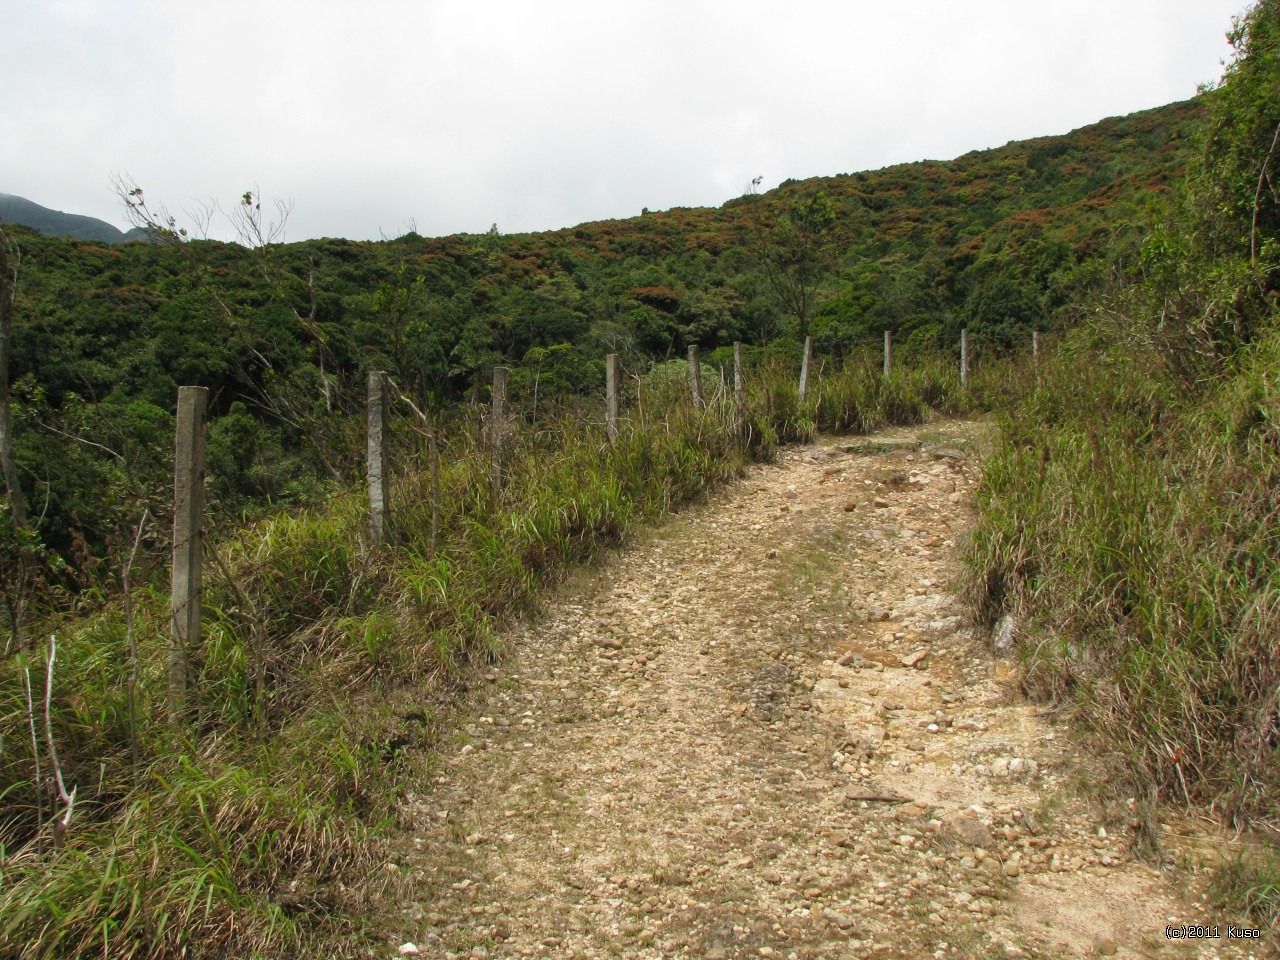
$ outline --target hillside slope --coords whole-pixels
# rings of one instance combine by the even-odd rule
[[[969,328],[973,360],[1025,347],[1030,332],[1072,323],[1077,293],[1109,273],[1108,256],[1136,248],[1141,212],[1182,170],[1202,103],[1198,100],[1104,121],[1063,136],[1016,143],[943,162],[926,162],[796,183],[714,208],[679,209],[543,233],[425,238],[412,234],[377,244],[326,238],[254,250],[219,242],[101,244],[52,238],[25,238],[11,374],[18,406],[18,456],[39,500],[49,499],[44,536],[61,551],[75,529],[96,553],[113,524],[121,489],[161,489],[166,484],[162,437],[170,435],[177,385],[206,385],[212,394],[211,495],[231,517],[258,503],[305,500],[322,480],[359,467],[347,417],[361,415],[365,369],[385,368],[418,403],[442,407],[484,390],[494,364],[512,366],[512,398],[523,414],[599,384],[604,354],[618,353],[629,376],[698,343],[711,364],[728,363],[729,343],[743,340],[754,363],[767,354],[795,358],[799,328],[780,303],[760,264],[761,239],[795,199],[820,191],[832,210],[831,259],[810,325],[820,357],[838,360],[893,332],[900,354],[954,348],[961,326]],[[91,434],[121,457],[105,459],[69,438]]]
[[[0,223],[26,226],[46,236],[63,237],[90,242],[117,243],[126,240],[126,234],[110,224],[92,217],[66,213],[48,208],[18,196],[0,193]]]

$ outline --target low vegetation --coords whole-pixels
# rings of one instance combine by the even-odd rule
[[[1280,34],[1280,6],[1267,1],[1253,8],[1232,36],[1238,53],[1214,99],[1198,159],[1178,200],[1151,230],[1129,280],[1095,295],[1087,321],[1070,332],[1050,359],[1023,373],[1023,386],[1002,419],[1001,441],[988,462],[979,500],[981,520],[969,548],[969,594],[985,621],[1015,615],[1029,688],[1072,708],[1123,761],[1120,788],[1135,796],[1207,807],[1239,827],[1280,820],[1280,427],[1280,310],[1280,200],[1275,181],[1280,71],[1275,53]],[[1262,879],[1235,892],[1260,922],[1272,925],[1280,915],[1280,887]],[[1236,878],[1276,876],[1275,854],[1264,854],[1230,870]]]
[[[740,417],[728,392],[716,388],[704,413],[688,400],[687,364],[675,363],[639,381],[639,399],[618,439],[609,443],[600,425],[568,410],[517,432],[500,490],[491,482],[489,450],[477,422],[459,421],[447,436],[436,481],[421,437],[402,421],[397,460],[407,466],[394,483],[391,545],[370,549],[363,495],[339,490],[319,505],[265,518],[214,544],[206,612],[206,640],[197,661],[195,717],[177,728],[166,721],[167,598],[160,587],[136,592],[129,610],[115,601],[92,616],[49,625],[57,639],[12,652],[0,665],[0,791],[5,799],[0,917],[0,956],[28,958],[277,955],[289,950],[351,948],[360,941],[359,904],[377,883],[380,839],[395,822],[398,799],[422,777],[452,685],[465,682],[468,665],[497,656],[494,627],[527,607],[558,572],[620,542],[636,523],[656,518],[735,476],[749,459],[769,459],[780,436],[801,440],[821,428],[869,429],[885,423],[918,421],[930,401],[954,411],[971,402],[952,364],[941,362],[886,379],[856,363],[815,380],[808,402],[798,400],[793,368],[755,376]],[[54,765],[75,802],[65,831],[56,824],[69,810],[50,786]],[[440,542],[431,545],[433,486],[440,486]]]
[[[717,367],[734,340],[796,360],[805,335],[813,335],[818,359],[831,365],[876,344],[888,329],[902,358],[955,351],[961,327],[969,328],[975,363],[1026,348],[1031,331],[1059,329],[1076,319],[1075,293],[1106,272],[1111,254],[1133,255],[1140,237],[1132,222],[1149,196],[1167,190],[1187,162],[1189,137],[1205,112],[1199,99],[957,158],[787,183],[772,191],[735,198],[718,208],[679,208],[554,231],[431,238],[410,234],[374,244],[330,238],[278,244],[269,201],[248,193],[232,208],[240,244],[166,234],[168,218],[128,184],[121,194],[158,242],[106,244],[41,236],[9,227],[21,257],[9,363],[17,472],[43,543],[64,562],[49,578],[75,593],[112,588],[109,576],[132,546],[138,500],[165,515],[176,387],[199,384],[210,391],[210,505],[223,525],[306,502],[336,476],[355,480],[365,372],[386,369],[424,411],[483,396],[495,364],[513,368],[512,392],[532,415],[550,398],[596,392],[606,353],[618,353],[630,371],[683,356],[693,344]],[[0,538],[0,560],[18,548]]]

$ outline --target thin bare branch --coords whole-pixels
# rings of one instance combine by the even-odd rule
[[[430,422],[428,418],[412,400],[404,393],[396,382],[391,378],[389,374],[384,373],[383,375],[387,382],[395,391],[398,399],[405,403],[413,412],[417,417],[421,424],[423,434],[427,435],[431,428]]]
[[[1260,171],[1253,204],[1250,237],[1250,244],[1251,262],[1257,263],[1257,228],[1263,190],[1264,185],[1269,182],[1269,170],[1271,162],[1280,141],[1280,124],[1277,124],[1272,141]]]
[[[24,683],[28,722],[31,740],[35,774],[37,825],[37,839],[42,835],[44,822],[43,778],[40,760],[40,751],[35,721],[32,691],[29,667],[24,667]]]
[[[73,815],[77,787],[73,787],[69,793],[66,789],[54,739],[51,716],[51,709],[54,673],[56,657],[56,635],[51,634],[49,640],[49,652],[46,661],[46,680],[44,706],[45,726],[47,745],[52,765],[59,798],[66,807],[62,819],[54,821],[54,848],[60,850]]]
[[[42,428],[78,443],[106,454],[123,463],[127,462],[122,454],[100,443],[75,435],[38,420],[38,425]]]
[[[8,492],[11,511],[15,525],[21,529],[31,529],[25,499],[20,483],[14,445],[9,380],[9,368],[12,333],[16,310],[21,250],[6,230],[0,225],[0,466]]]
[[[235,597],[243,618],[246,622],[249,632],[249,644],[254,666],[255,683],[254,722],[259,729],[263,729],[266,721],[265,706],[265,655],[261,640],[261,618],[255,606],[249,602],[217,550],[213,540],[206,531],[204,542],[209,554]]]

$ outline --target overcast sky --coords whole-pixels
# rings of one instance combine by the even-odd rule
[[[112,191],[113,174],[130,176],[177,215],[209,198],[231,207],[247,188],[293,203],[286,239],[331,236],[365,239],[399,235],[413,225],[421,234],[551,229],[675,206],[720,205],[761,176],[766,190],[786,178],[845,173],[927,158],[941,159],[1192,97],[1199,83],[1217,80],[1229,49],[1224,36],[1245,0],[791,0],[649,0],[643,3],[602,0],[253,0],[0,0],[0,191],[124,226],[122,206]]]

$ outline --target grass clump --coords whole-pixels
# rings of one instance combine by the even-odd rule
[[[1136,778],[1186,802],[1206,802],[1228,816],[1275,814],[1277,725],[1275,692],[1280,684],[1280,528],[1275,517],[1280,495],[1275,386],[1280,358],[1273,335],[1243,352],[1233,374],[1199,398],[1181,397],[1161,375],[1157,357],[1134,349],[1106,351],[1085,345],[1062,351],[1027,382],[1027,393],[1006,418],[977,497],[981,519],[968,545],[968,595],[984,621],[992,623],[1006,612],[1038,619],[1047,630],[1027,651],[1034,658],[1030,680],[1049,696],[1072,699],[1093,726],[1128,750]]]
[[[1218,907],[1242,909],[1252,924],[1264,930],[1273,930],[1280,921],[1280,856],[1243,852],[1224,861],[1214,872],[1210,885],[1210,896]]]
[[[1274,319],[1260,338],[1240,350],[1226,373],[1192,392],[1181,388],[1157,353],[1130,343],[1122,350],[1092,342],[1082,333],[1026,380],[1026,393],[1002,419],[1001,433],[976,496],[980,517],[966,548],[967,593],[981,620],[992,624],[1008,613],[1020,619],[1019,641],[1027,690],[1071,709],[1122,771],[1112,786],[1126,794],[1207,809],[1236,828],[1280,823],[1280,391],[1280,341]],[[1222,872],[1224,903],[1265,926],[1275,921],[1278,854],[1265,842]],[[1138,843],[1150,852],[1159,851],[1158,839],[1139,835]]]

